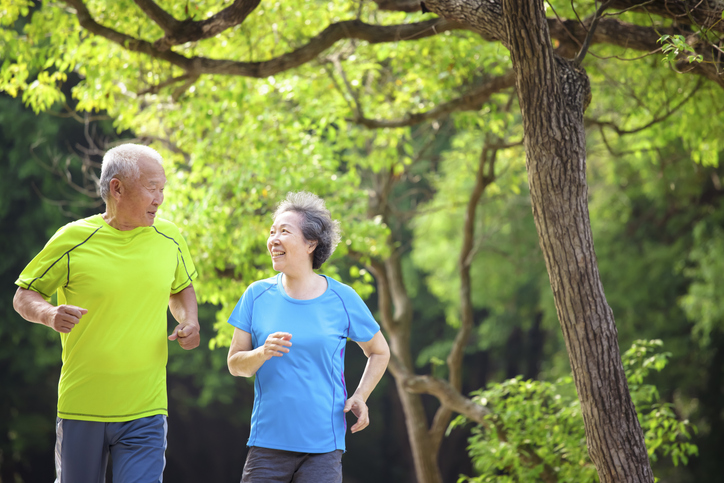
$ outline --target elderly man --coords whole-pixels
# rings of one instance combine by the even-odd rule
[[[56,454],[57,483],[104,483],[109,453],[112,461],[114,483],[161,482],[165,462],[167,402],[166,387],[167,341],[167,305],[178,323],[168,340],[176,340],[186,350],[198,347],[200,340],[196,298],[192,283],[196,273],[185,242],[175,225],[156,216],[164,197],[165,174],[160,155],[148,146],[125,144],[108,151],[104,157],[100,182],[100,193],[106,204],[106,212],[73,222],[59,229],[42,250],[25,268],[16,282],[18,287],[14,300],[15,310],[28,321],[46,325],[60,333],[63,364],[59,384]],[[57,290],[58,306],[47,301]]]

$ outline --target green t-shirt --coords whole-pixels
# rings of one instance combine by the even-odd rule
[[[132,420],[158,414],[167,414],[166,375],[167,351],[167,308],[170,295],[187,288],[197,275],[186,244],[177,227],[169,221],[157,218],[154,225],[123,232],[108,225],[99,214],[69,224],[59,229],[42,250],[25,268],[16,282],[18,286],[38,292],[47,299],[57,291],[59,304],[68,304],[89,310],[69,334],[61,334],[63,364],[59,384],[58,418],[108,422]]]

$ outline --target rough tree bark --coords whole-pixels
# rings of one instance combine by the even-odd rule
[[[654,482],[642,432],[630,394],[621,360],[614,317],[605,297],[597,266],[587,202],[585,135],[583,113],[590,100],[590,85],[584,70],[574,63],[554,56],[548,32],[542,0],[503,0],[503,9],[523,120],[527,168],[534,216],[576,385],[581,403],[589,452],[602,482]]]
[[[585,135],[583,113],[590,100],[590,88],[587,75],[577,64],[554,55],[542,0],[502,0],[502,12],[494,12],[504,23],[503,35],[496,29],[500,40],[511,52],[524,126],[527,168],[534,216],[576,385],[581,402],[589,453],[603,482],[654,482],[647,454],[644,439],[629,392],[621,360],[613,314],[606,301],[597,266],[587,203]],[[486,24],[486,18],[472,18],[479,13],[484,16],[494,2],[483,2],[487,8],[479,9],[477,2],[464,1],[456,2],[425,2],[429,9],[450,19],[476,25]],[[479,32],[485,37],[491,35],[488,25]]]

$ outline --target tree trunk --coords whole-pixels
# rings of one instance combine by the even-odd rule
[[[377,292],[382,325],[387,335],[391,353],[390,371],[394,378],[399,398],[403,409],[410,447],[413,458],[417,483],[443,483],[438,464],[439,440],[430,437],[427,417],[420,395],[407,391],[406,382],[414,373],[410,345],[410,339],[412,324],[412,305],[402,278],[402,271],[398,253],[394,253],[394,240],[389,240],[393,254],[384,261],[373,261],[369,267],[377,282]]]
[[[429,437],[427,417],[419,394],[414,394],[406,390],[405,383],[405,378],[395,377],[396,388],[403,407],[408,435],[417,479],[417,483],[442,483],[442,477],[438,463],[439,446]]]
[[[587,204],[585,137],[583,113],[590,97],[590,86],[584,70],[570,62],[554,56],[549,38],[542,0],[503,0],[503,10],[524,125],[526,160],[534,217],[554,296],[557,310],[581,404],[589,453],[597,469],[601,482],[654,482],[643,436],[630,395],[620,356],[613,314],[606,301],[597,266]]]

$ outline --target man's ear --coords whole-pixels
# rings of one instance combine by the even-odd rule
[[[114,200],[117,201],[120,199],[124,189],[123,183],[117,178],[111,178],[109,185],[109,191]]]

